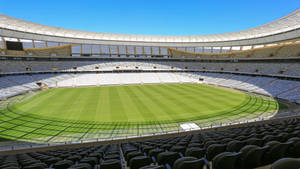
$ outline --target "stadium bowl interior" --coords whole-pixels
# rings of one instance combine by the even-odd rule
[[[119,169],[124,168],[141,169],[200,169],[205,168],[228,169],[270,168],[275,169],[300,168],[300,42],[300,8],[286,16],[263,25],[243,31],[223,34],[194,36],[159,36],[111,34],[80,31],[43,25],[0,14],[0,169],[41,169],[45,168],[64,169],[70,168],[93,169]]]

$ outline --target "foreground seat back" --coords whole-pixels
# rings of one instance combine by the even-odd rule
[[[188,148],[185,153],[185,156],[195,157],[197,158],[201,158],[205,156],[205,154],[206,150],[201,148],[193,147],[189,148]]]
[[[139,169],[166,169],[166,167],[162,165],[158,166],[149,165],[147,166],[142,167]]]
[[[129,161],[129,163],[130,169],[138,169],[144,166],[150,165],[151,163],[151,161],[149,157],[147,156],[137,156],[133,158]]]
[[[207,160],[211,161],[215,156],[223,152],[225,152],[226,148],[226,145],[222,144],[213,144],[209,146],[207,150],[206,156]]]
[[[173,163],[180,157],[178,153],[176,152],[163,152],[159,154],[158,157],[158,164],[161,165],[170,164],[168,165],[173,166]]]
[[[121,161],[119,160],[113,159],[109,159],[111,160],[107,160],[103,161],[101,165],[100,164],[100,169],[122,169]]]
[[[206,162],[202,159],[198,159],[194,157],[183,157],[181,158],[180,158],[175,161],[172,169],[202,169],[204,167],[205,163]]]
[[[272,164],[270,169],[299,169],[300,167],[300,161],[299,159],[289,158],[285,158],[281,159],[277,161]]]
[[[241,155],[241,152],[237,153],[231,152],[225,152],[218,155],[214,158],[212,163],[213,167],[213,169],[237,169],[238,167],[237,161],[238,161]]]

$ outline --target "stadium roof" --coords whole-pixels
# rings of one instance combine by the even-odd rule
[[[237,32],[207,35],[187,36],[162,36],[140,35],[119,34],[105,33],[101,33],[82,31],[68,29],[44,25],[26,21],[15,18],[2,14],[0,14],[0,35],[18,38],[23,38],[39,40],[64,42],[75,43],[103,44],[116,45],[136,45],[167,46],[200,46],[198,45],[207,46],[225,46],[244,45],[268,43],[291,39],[300,37],[300,8],[290,14],[274,21],[257,27]]]

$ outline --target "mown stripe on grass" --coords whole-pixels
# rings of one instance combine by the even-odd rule
[[[190,93],[185,91],[187,90],[182,90],[177,86],[169,86],[165,85],[161,87],[163,87],[166,88],[174,93],[178,93],[180,97],[180,99],[187,100],[188,100],[188,103],[186,104],[194,105],[198,105],[199,103],[203,103],[205,104],[201,104],[207,109],[208,109],[207,111],[214,111],[219,110],[223,108],[224,110],[224,108],[223,104],[217,104],[220,102],[216,102],[214,99],[215,97],[208,92],[202,91],[202,95],[196,95],[194,94],[198,92],[193,92],[193,95],[188,94],[188,95],[184,93]],[[204,111],[203,113],[205,113]],[[209,112],[205,112],[207,113]]]
[[[155,115],[152,112],[151,107],[147,107],[152,103],[147,104],[142,100],[141,99],[136,92],[136,90],[132,90],[132,88],[128,86],[124,86],[124,88],[127,93],[130,97],[130,99],[136,104],[134,104],[137,110],[138,108],[138,114],[139,116],[144,118],[144,120],[146,119],[153,118],[153,121],[157,120]],[[144,99],[146,99],[145,97]]]
[[[109,87],[109,97],[110,103],[109,101],[110,109],[111,111],[109,112],[110,116],[110,121],[117,121],[115,122],[122,121],[127,121],[128,119],[126,113],[124,113],[123,109],[123,104],[121,100],[120,101],[120,97],[119,93],[118,88],[111,87],[110,89]]]
[[[144,91],[145,95],[150,95],[155,96],[150,98],[155,102],[155,103],[158,107],[164,110],[165,114],[164,114],[160,113],[160,117],[164,117],[164,115],[165,115],[169,118],[160,118],[160,121],[165,120],[176,120],[176,119],[184,117],[183,113],[188,110],[185,110],[184,112],[184,108],[181,101],[180,103],[173,98],[177,97],[172,93],[168,93],[170,94],[168,95],[164,93],[168,91],[161,92],[163,91],[159,91],[159,86],[154,86],[148,85],[150,86],[145,86],[144,85],[145,89]]]

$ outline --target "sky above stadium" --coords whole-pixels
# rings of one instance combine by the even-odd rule
[[[152,35],[202,35],[232,32],[248,29],[254,27],[267,23],[284,16],[294,11],[300,7],[300,0],[205,0],[126,0],[44,0],[16,0],[12,1],[8,0],[0,0],[0,13],[33,22],[47,25],[85,31],[113,33],[137,34]]]

